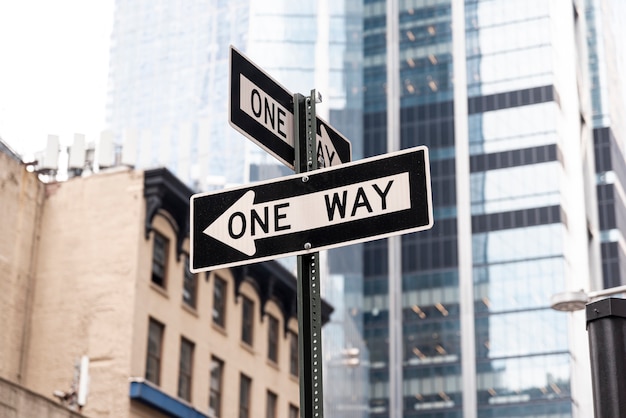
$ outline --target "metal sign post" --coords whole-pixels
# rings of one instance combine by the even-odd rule
[[[586,305],[586,318],[589,342],[594,409],[595,418],[614,417],[623,416],[626,406],[626,300],[618,298],[607,298]]]
[[[298,324],[299,336],[298,340],[299,356],[300,410],[300,418],[323,418],[323,403],[321,307],[319,251],[297,256],[297,269],[298,279],[297,288]],[[316,137],[315,90],[311,90],[311,97],[305,97],[299,93],[294,95],[295,168],[297,173],[302,173],[318,169],[318,157],[316,143]],[[305,249],[311,248],[311,243],[304,243]],[[303,176],[302,181],[307,182],[309,177]]]

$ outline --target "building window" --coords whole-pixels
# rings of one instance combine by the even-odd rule
[[[158,286],[165,287],[166,281],[167,257],[169,253],[168,249],[169,247],[169,240],[155,230],[154,232],[153,260],[152,263],[152,282]]]
[[[289,406],[289,413],[288,418],[299,418],[299,408],[291,404]]]
[[[242,373],[240,376],[240,385],[239,408],[239,418],[250,418],[250,408],[251,402],[250,398],[252,379]]]
[[[226,305],[226,281],[219,277],[220,276],[215,276],[214,284],[213,301],[213,320],[214,324],[218,325],[223,328],[225,327]]]
[[[298,337],[296,333],[289,331],[290,339],[290,371],[291,375],[295,376],[299,376],[298,351]]]
[[[223,374],[224,362],[213,356],[211,360],[210,379],[209,413],[212,418],[217,418],[221,417],[221,401]]]
[[[268,390],[267,393],[266,415],[266,418],[276,418],[277,414],[277,395],[274,393]]]
[[[187,401],[191,401],[192,370],[193,364],[193,360],[194,344],[190,341],[181,337],[179,370],[178,383],[178,397]]]
[[[183,288],[183,302],[190,307],[196,309],[197,291],[197,275],[192,273],[189,268],[189,255],[185,259],[184,273]]]
[[[277,319],[271,315],[268,315],[269,320],[268,323],[268,359],[276,363],[278,362],[279,324]]]
[[[254,305],[253,301],[242,295],[243,302],[242,303],[242,332],[241,337],[242,341],[246,343],[251,346],[253,345],[253,313]]]
[[[160,371],[162,351],[162,343],[164,331],[164,325],[155,320],[150,318],[149,322],[147,355],[146,360],[146,366],[145,379],[157,385],[160,385]]]

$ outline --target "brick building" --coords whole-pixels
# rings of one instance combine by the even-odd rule
[[[297,349],[296,281],[293,275],[275,261],[193,275],[188,271],[189,189],[164,168],[145,171],[115,168],[61,182],[42,183],[17,156],[5,149],[0,154],[0,274],[0,319],[4,327],[0,337],[0,377],[52,399],[54,391],[70,392],[76,361],[85,355],[89,360],[89,393],[82,413],[90,417],[162,417],[168,416],[209,417],[253,416],[288,418],[297,417],[299,399]],[[328,320],[332,308],[325,304],[324,321]]]

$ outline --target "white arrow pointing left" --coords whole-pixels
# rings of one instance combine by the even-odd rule
[[[393,175],[294,197],[259,203],[254,203],[255,195],[254,190],[249,190],[207,227],[203,232],[207,235],[249,256],[256,254],[256,240],[309,230],[357,220],[376,217],[385,214],[410,209],[410,188],[409,173],[405,172]]]

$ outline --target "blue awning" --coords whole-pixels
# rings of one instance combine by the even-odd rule
[[[130,398],[146,405],[172,417],[179,418],[210,418],[207,416],[186,403],[172,397],[163,392],[159,389],[143,381],[131,381],[130,386]]]

